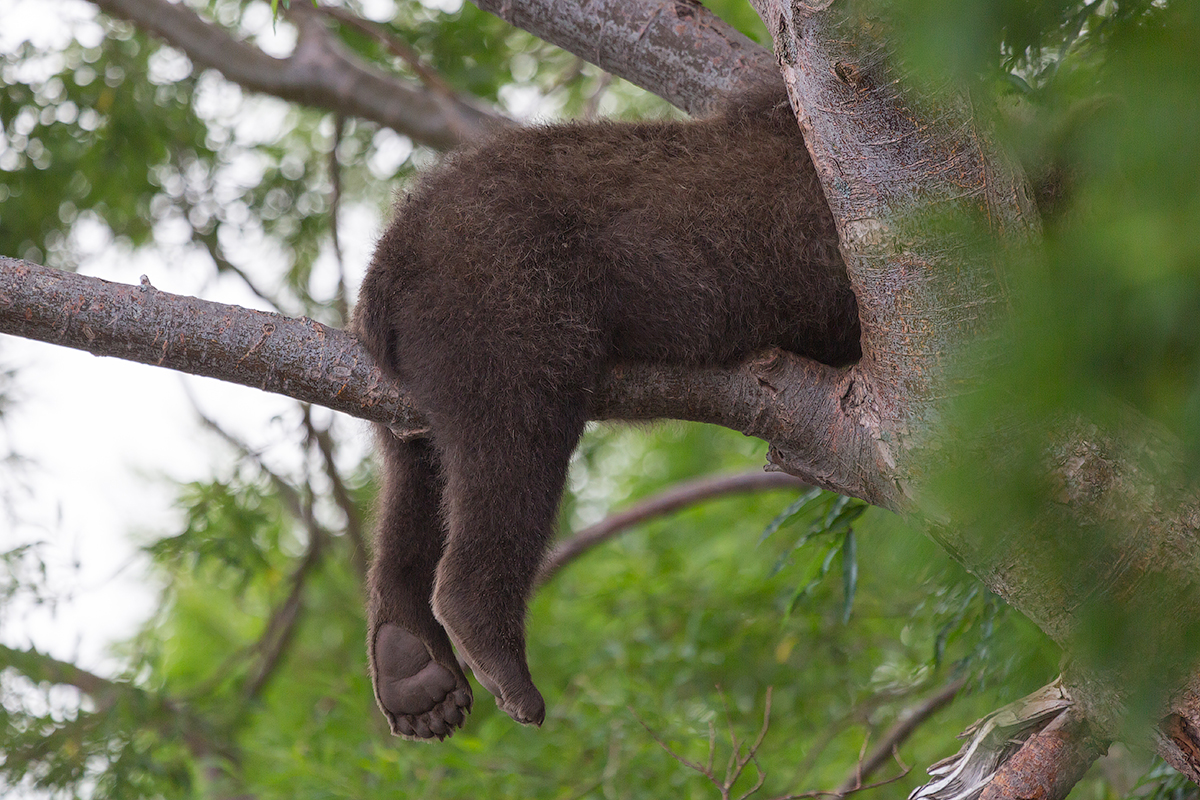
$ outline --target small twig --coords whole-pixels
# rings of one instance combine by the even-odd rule
[[[928,698],[904,711],[868,756],[857,763],[854,772],[843,781],[839,790],[848,793],[854,786],[861,786],[864,779],[868,778],[896,753],[900,745],[916,731],[918,727],[932,717],[935,713],[951,703],[966,682],[966,678],[960,678],[953,681]]]
[[[300,492],[281,476],[270,469],[262,459],[260,455],[214,420],[203,413],[185,382],[182,388],[202,424],[222,438],[244,457],[254,462],[258,469],[268,478],[290,516],[306,525],[311,536],[313,532],[310,526],[315,526],[315,520],[310,515],[306,517]]]
[[[337,268],[337,285],[333,302],[340,317],[340,322],[344,327],[349,321],[348,293],[345,276],[345,267],[339,233],[339,213],[342,190],[341,179],[341,167],[338,157],[338,151],[343,138],[347,117],[339,111],[335,116],[334,138],[329,153],[329,172],[331,185],[330,200],[330,228],[332,244]]]
[[[710,720],[708,724],[709,732],[709,754],[706,767],[707,771],[711,773],[714,767],[716,748],[716,725]]]
[[[623,511],[612,515],[594,525],[586,527],[558,545],[547,558],[538,574],[537,585],[544,584],[566,565],[590,549],[614,537],[625,530],[654,517],[666,515],[702,501],[734,493],[764,491],[778,489],[803,489],[808,485],[799,479],[784,473],[774,472],[747,471],[724,476],[710,476],[679,483],[658,494],[646,499]]]
[[[831,797],[840,798],[862,791],[867,791],[897,782],[907,776],[911,770],[910,766],[904,765],[897,757],[897,763],[902,767],[902,772],[896,776],[870,784],[852,787],[848,790],[837,789],[833,790],[815,790],[807,792],[786,795],[773,798],[770,800],[801,800],[805,798]]]
[[[632,706],[626,707],[633,716],[659,746],[681,764],[707,777],[710,781],[714,780],[711,772],[701,765],[691,761],[677,754],[665,743],[658,736],[640,716]]]
[[[290,578],[291,589],[283,602],[274,609],[253,649],[259,656],[257,665],[243,687],[243,695],[248,701],[258,697],[274,673],[294,634],[299,619],[306,580],[321,559],[321,538],[311,538],[305,557],[293,572]]]
[[[757,760],[757,753],[769,729],[773,687],[767,687],[762,726],[756,739],[744,756],[740,755],[741,746],[734,731],[732,715],[725,694],[718,688],[727,717],[731,747],[731,754],[723,779],[718,779],[713,768],[715,748],[715,727],[710,721],[709,754],[707,765],[702,765],[688,760],[673,751],[630,706],[629,710],[656,743],[678,762],[703,776],[719,790],[722,800],[731,800],[732,789],[743,773],[746,766],[753,761],[757,771],[757,780],[750,789],[738,796],[737,800],[745,800],[758,791],[765,782],[766,774]]]
[[[573,81],[582,75],[587,62],[583,59],[576,56],[568,67],[561,72],[545,90],[545,94],[548,95],[564,89]]]
[[[259,638],[247,651],[259,654],[258,664],[244,685],[243,694],[248,700],[258,696],[272,675],[293,636],[298,619],[306,579],[319,562],[323,552],[322,545],[331,535],[317,523],[310,501],[305,499],[300,492],[283,478],[268,468],[257,453],[214,420],[206,416],[200,409],[195,398],[185,386],[184,390],[201,422],[228,442],[245,457],[251,459],[268,478],[278,494],[285,509],[307,532],[309,545],[305,556],[290,578],[291,588],[287,597],[272,613]],[[308,406],[304,406],[304,418],[310,439],[320,444],[312,426]]]
[[[316,10],[382,45],[390,52],[405,62],[428,88],[435,89],[448,95],[455,95],[455,90],[438,73],[423,64],[420,54],[405,41],[389,34],[379,25],[363,18],[344,8],[325,5],[317,5]]]
[[[404,61],[430,92],[430,97],[444,115],[448,127],[465,142],[478,137],[479,126],[466,118],[462,110],[469,107],[474,113],[479,114],[440,74],[425,65],[417,51],[401,39],[387,33],[381,26],[360,17],[346,9],[332,6],[318,5],[315,10],[351,28],[383,45],[386,49]],[[506,123],[509,121],[493,113],[496,123]]]
[[[862,786],[864,773],[863,766],[870,738],[870,732],[868,729],[866,737],[864,736],[851,778],[846,782],[852,787]],[[840,787],[839,790],[844,787]]]
[[[736,772],[729,784],[730,789],[744,770],[745,766],[752,761],[755,765],[758,777],[756,783],[748,790],[740,796],[738,800],[745,800],[758,791],[765,782],[766,773],[757,760],[757,753],[763,742],[769,729],[772,704],[773,686],[768,686],[764,703],[763,722],[757,737],[744,759],[741,759]]]
[[[250,291],[254,295],[266,303],[272,309],[287,313],[295,313],[284,308],[278,297],[265,290],[244,270],[231,261],[226,255],[224,249],[219,241],[216,225],[204,233],[193,228],[192,240],[202,245],[219,272],[228,272],[237,276]],[[185,215],[192,207],[185,199],[180,199]]]
[[[587,120],[591,120],[597,118],[600,104],[605,93],[613,80],[612,73],[604,72],[600,77],[596,88],[587,99],[584,109],[583,118]]]
[[[737,777],[734,771],[740,749],[740,745],[734,727],[732,714],[726,696],[720,686],[716,687],[725,713],[726,723],[731,749],[730,755],[726,765],[724,786],[730,785]]]
[[[335,444],[328,428],[320,429],[313,427],[310,432],[322,457],[325,472],[331,483],[331,492],[333,500],[342,511],[346,519],[345,533],[352,547],[351,558],[352,564],[361,582],[364,582],[367,572],[367,548],[362,519],[357,507],[352,499],[334,459]]]

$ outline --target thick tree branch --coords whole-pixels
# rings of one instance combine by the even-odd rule
[[[282,394],[386,425],[402,435],[421,431],[421,413],[399,387],[387,381],[352,335],[305,318],[297,319],[161,292],[149,285],[135,286],[112,283],[0,256],[0,332],[219,379]],[[853,454],[839,450],[854,444],[847,438],[834,453],[827,442],[841,415],[841,393],[852,392],[842,372],[776,350],[732,369],[691,369],[658,365],[614,365],[594,394],[592,416],[598,419],[642,419],[671,418],[720,424],[766,440],[787,457],[784,467],[807,481],[882,504],[887,502],[869,484],[857,483]]]
[[[197,15],[185,5],[162,0],[92,0],[105,12],[131,21],[181,50],[199,67],[215,69],[246,89],[374,121],[392,128],[424,144],[443,150],[479,135],[490,125],[507,124],[503,118],[441,89],[422,90],[361,62],[340,45],[324,26],[321,11],[293,2],[290,15],[301,31],[296,51],[285,59],[271,57]],[[770,52],[745,37],[695,1],[598,0],[581,5],[550,0],[482,0],[476,5],[656,94],[695,115],[710,112],[721,98],[763,81],[778,81],[778,71]]]
[[[215,69],[231,81],[253,91],[378,122],[433,148],[446,149],[482,134],[489,125],[503,124],[501,118],[462,100],[421,90],[360,61],[332,37],[321,15],[294,2],[294,20],[301,34],[295,50],[287,59],[272,58],[250,44],[234,39],[227,31],[201,18],[184,4],[158,0],[92,0],[103,11],[132,22],[184,52],[197,67]]]
[[[875,26],[842,4],[752,0],[774,36],[784,76],[835,220],[862,317],[864,358],[849,377],[862,387],[861,402],[845,407],[845,428],[875,443],[876,457],[859,462],[868,484],[897,486],[896,507],[915,512],[934,464],[948,457],[947,400],[987,385],[992,365],[1005,354],[984,344],[998,340],[1008,311],[1005,262],[1023,256],[1040,230],[1024,178],[994,151],[977,126],[970,103],[962,95],[914,96]],[[969,519],[933,515],[925,520],[931,536],[991,588],[1027,615],[1068,650],[1087,643],[1089,614],[1119,615],[1138,642],[1138,657],[1076,679],[1071,697],[1078,713],[1106,737],[1121,730],[1131,684],[1161,696],[1141,698],[1200,726],[1185,698],[1198,696],[1195,643],[1200,615],[1200,512],[1188,493],[1171,490],[1188,482],[1150,467],[1169,447],[1147,456],[1160,440],[1135,421],[1112,438],[1087,429],[1048,432],[1047,478],[1062,487],[1022,529],[982,537]],[[1160,752],[1195,778],[1197,761],[1179,758],[1196,739],[1188,735]],[[958,357],[969,345],[977,355],[970,363]],[[1105,654],[1107,663],[1122,662],[1119,654]],[[1008,454],[996,453],[993,459],[1003,465]]]
[[[980,796],[978,800],[1024,800],[1029,797],[1050,800],[1064,800],[1096,759],[1107,751],[1107,742],[1095,739],[1087,722],[1075,708],[1068,708],[1042,730],[1033,736],[1009,759],[1000,768]]]
[[[353,415],[409,429],[420,428],[420,413],[394,385],[387,384],[353,337],[306,318],[297,319],[160,292],[147,282],[140,286],[118,284],[0,257],[0,331],[91,352],[216,378],[313,402]]]
[[[936,103],[911,96],[883,44],[840,4],[798,4],[775,0],[752,2],[773,33],[783,73],[809,150],[838,227],[842,250],[858,298],[865,356],[856,369],[864,392],[860,403],[846,414],[876,440],[879,454],[873,465],[911,495],[926,464],[907,451],[921,447],[947,398],[964,389],[947,381],[948,360],[967,342],[994,335],[993,327],[1006,303],[992,251],[967,240],[968,219],[987,218],[1000,241],[1022,247],[1038,233],[1037,219],[1023,179],[995,157],[977,131],[970,106],[957,96],[938,96]],[[935,215],[942,225],[928,224]]]
[[[1057,680],[1043,688],[1000,709],[977,721],[960,736],[967,740],[958,753],[930,767],[928,771],[933,780],[913,792],[909,800],[953,800],[977,796],[982,800],[1063,800],[1096,758],[1105,752],[1108,743],[1097,738],[1092,728],[1082,717],[1068,690]]]
[[[778,69],[770,53],[718,18],[696,0],[593,0],[581,3],[552,0],[475,0],[477,6],[669,101],[692,114],[700,115],[712,111],[719,100],[763,81],[779,81]]]

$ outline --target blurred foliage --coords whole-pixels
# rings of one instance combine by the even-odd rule
[[[774,687],[771,728],[759,757],[767,778],[760,797],[838,786],[852,771],[867,738],[875,742],[903,711],[958,676],[970,678],[965,695],[901,747],[905,763],[930,764],[952,750],[951,735],[984,713],[1045,683],[1057,671],[1057,649],[928,541],[891,516],[827,494],[778,492],[723,498],[643,525],[570,566],[536,596],[530,615],[530,660],[550,710],[542,731],[517,727],[481,691],[466,727],[445,743],[423,746],[391,739],[374,705],[365,662],[361,589],[346,523],[317,467],[279,481],[251,458],[229,474],[180,488],[181,526],[147,543],[162,589],[161,606],[139,636],[117,647],[126,671],[96,686],[40,653],[0,652],[0,783],[64,797],[644,797],[713,798],[714,787],[659,746],[703,763],[715,725],[719,764],[730,754],[726,723],[744,743],[756,736],[768,687]],[[1200,282],[1195,278],[1200,237],[1200,31],[1195,4],[987,0],[879,0],[896,32],[893,40],[917,70],[964,78],[1007,110],[996,124],[1034,176],[1050,185],[1045,252],[1015,277],[1022,289],[1002,398],[984,397],[967,422],[1078,410],[1110,419],[1113,398],[1132,405],[1182,436],[1182,464],[1200,460]],[[359,213],[378,225],[395,190],[434,154],[379,126],[244,93],[125,24],[104,20],[57,49],[26,46],[0,63],[0,253],[71,267],[101,252],[155,251],[163,264],[187,263],[179,253],[200,254],[211,273],[243,278],[276,309],[342,324],[341,292],[355,276],[333,253],[331,150],[340,176],[339,220]],[[408,1],[396,3],[383,29],[406,43],[457,92],[513,113],[534,97],[543,116],[671,114],[664,103],[468,5],[447,11]],[[695,474],[760,467],[763,445],[714,427],[664,424],[637,428],[594,427],[576,456],[561,525],[568,532]],[[1047,490],[985,461],[983,477],[962,471],[981,525],[1016,524]],[[274,25],[268,4],[215,0],[190,3],[253,43]],[[0,556],[2,597],[47,597],[34,548]],[[344,44],[384,70],[416,81],[411,66],[347,28]],[[707,4],[758,42],[769,38],[745,2],[716,0]],[[367,509],[374,487],[367,463],[341,466],[356,509]],[[1192,797],[1160,769],[1137,791],[1164,798]],[[1098,773],[1076,788],[1077,797],[1116,798],[1115,783]],[[898,797],[921,779],[917,771],[881,792]]]
[[[1058,572],[1062,600],[1084,623],[1070,651],[1082,664],[1121,677],[1133,727],[1156,718],[1161,689],[1177,671],[1200,660],[1200,626],[1187,619],[1169,627],[1158,623],[1180,603],[1180,587],[1145,580],[1135,596],[1116,601],[1100,593],[1081,595],[1073,590],[1125,558],[1130,533],[1122,524],[1096,520],[1083,524],[1061,505],[1062,487],[1048,478],[1046,458],[1068,456],[1047,450],[1047,436],[1087,420],[1090,427],[1078,431],[1136,470],[1142,483],[1120,499],[1129,509],[1173,508],[1181,492],[1192,491],[1200,456],[1200,143],[1200,8],[1187,2],[989,3],[904,0],[889,7],[909,35],[900,46],[916,68],[945,76],[947,67],[999,110],[995,127],[1040,186],[1045,236],[1039,251],[1007,263],[1016,310],[999,340],[982,344],[993,364],[984,390],[958,401],[952,417],[963,446],[947,457],[937,502],[959,522],[970,521],[973,538],[992,544],[996,560],[1019,552]],[[966,38],[938,38],[946,26],[962,27],[964,18],[973,21]]]
[[[1134,796],[1148,800],[1197,800],[1200,796],[1200,788],[1159,760],[1134,787]]]
[[[265,691],[248,702],[245,689],[266,623],[287,595],[306,543],[253,480],[183,487],[188,516],[184,531],[149,544],[163,575],[163,607],[138,641],[127,646],[130,665],[121,703],[96,708],[75,698],[57,711],[36,714],[47,686],[33,665],[7,671],[5,740],[25,747],[61,728],[79,747],[5,761],[5,775],[14,783],[33,762],[42,785],[82,788],[101,776],[116,783],[97,797],[223,795],[234,787],[255,797],[367,797],[405,787],[403,796],[586,797],[661,795],[713,797],[710,783],[666,754],[654,737],[689,759],[706,759],[710,723],[719,731],[718,759],[727,758],[726,715],[741,740],[754,738],[768,687],[774,687],[772,725],[759,759],[768,776],[763,796],[837,784],[851,772],[868,731],[878,736],[902,711],[958,674],[973,675],[973,693],[904,747],[905,761],[931,762],[946,750],[949,731],[957,731],[1005,697],[1032,689],[1054,674],[1056,651],[1021,617],[979,607],[976,584],[930,543],[881,512],[867,513],[854,522],[862,543],[854,614],[845,621],[840,580],[812,587],[804,604],[795,605],[798,582],[827,557],[820,548],[798,547],[780,531],[754,544],[796,494],[789,491],[723,498],[647,524],[572,564],[537,595],[530,613],[530,659],[550,709],[542,730],[517,727],[481,690],[467,726],[444,743],[423,746],[391,739],[374,705],[366,668],[360,591],[340,537],[306,581],[300,622]],[[562,526],[572,528],[701,471],[742,469],[763,463],[763,445],[719,428],[665,424],[645,430],[599,426],[590,432],[574,467]],[[809,512],[791,512],[795,529],[815,522]],[[841,501],[820,495],[821,520]],[[162,738],[185,725],[191,741]],[[75,752],[69,769],[57,764]]]

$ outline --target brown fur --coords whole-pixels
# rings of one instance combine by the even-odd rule
[[[531,585],[549,541],[569,462],[589,415],[589,394],[608,364],[624,360],[707,366],[734,363],[757,350],[775,345],[834,365],[860,357],[857,310],[837,248],[835,228],[790,108],[781,92],[738,103],[719,116],[696,122],[570,124],[508,132],[451,156],[402,201],[378,247],[360,293],[356,326],[364,344],[386,372],[408,389],[429,418],[430,439],[406,442],[380,431],[385,473],[374,564],[371,571],[368,645],[377,698],[395,733],[413,738],[445,737],[461,724],[473,698],[450,642],[503,709],[520,722],[541,724],[545,707],[526,666],[524,620]]]

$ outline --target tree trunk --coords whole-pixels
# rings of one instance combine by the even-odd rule
[[[1132,418],[1115,435],[1076,421],[1047,429],[1046,484],[1060,488],[1027,528],[1010,529],[999,539],[983,537],[972,519],[944,515],[928,504],[928,475],[971,445],[973,432],[955,430],[946,409],[954,398],[985,385],[1001,352],[986,345],[1000,336],[1009,306],[1003,264],[1026,255],[1040,232],[1025,179],[991,149],[962,97],[916,97],[895,72],[885,44],[866,33],[879,27],[827,2],[819,8],[776,0],[753,0],[772,35],[806,141],[833,211],[862,316],[864,357],[849,380],[826,384],[842,414],[828,418],[840,441],[855,441],[859,452],[837,454],[856,479],[842,483],[848,489],[865,482],[894,507],[920,519],[933,538],[997,593],[1036,622],[1069,652],[1088,642],[1086,629],[1098,611],[1123,613],[1140,631],[1142,648],[1134,659],[1081,659],[1064,689],[1077,705],[1058,735],[1083,739],[1133,734],[1125,718],[1135,700],[1149,723],[1166,717],[1158,733],[1158,751],[1177,769],[1200,783],[1195,651],[1200,638],[1200,536],[1200,506],[1180,475],[1157,466],[1171,447],[1150,434],[1150,425]],[[803,477],[813,468],[805,455],[775,452],[776,464]],[[966,234],[984,219],[995,242],[985,248]],[[1157,687],[1153,697],[1130,697],[1130,685]],[[1066,757],[1039,761],[1048,769],[1067,768]],[[993,455],[1002,465],[1012,454],[998,452]]]

